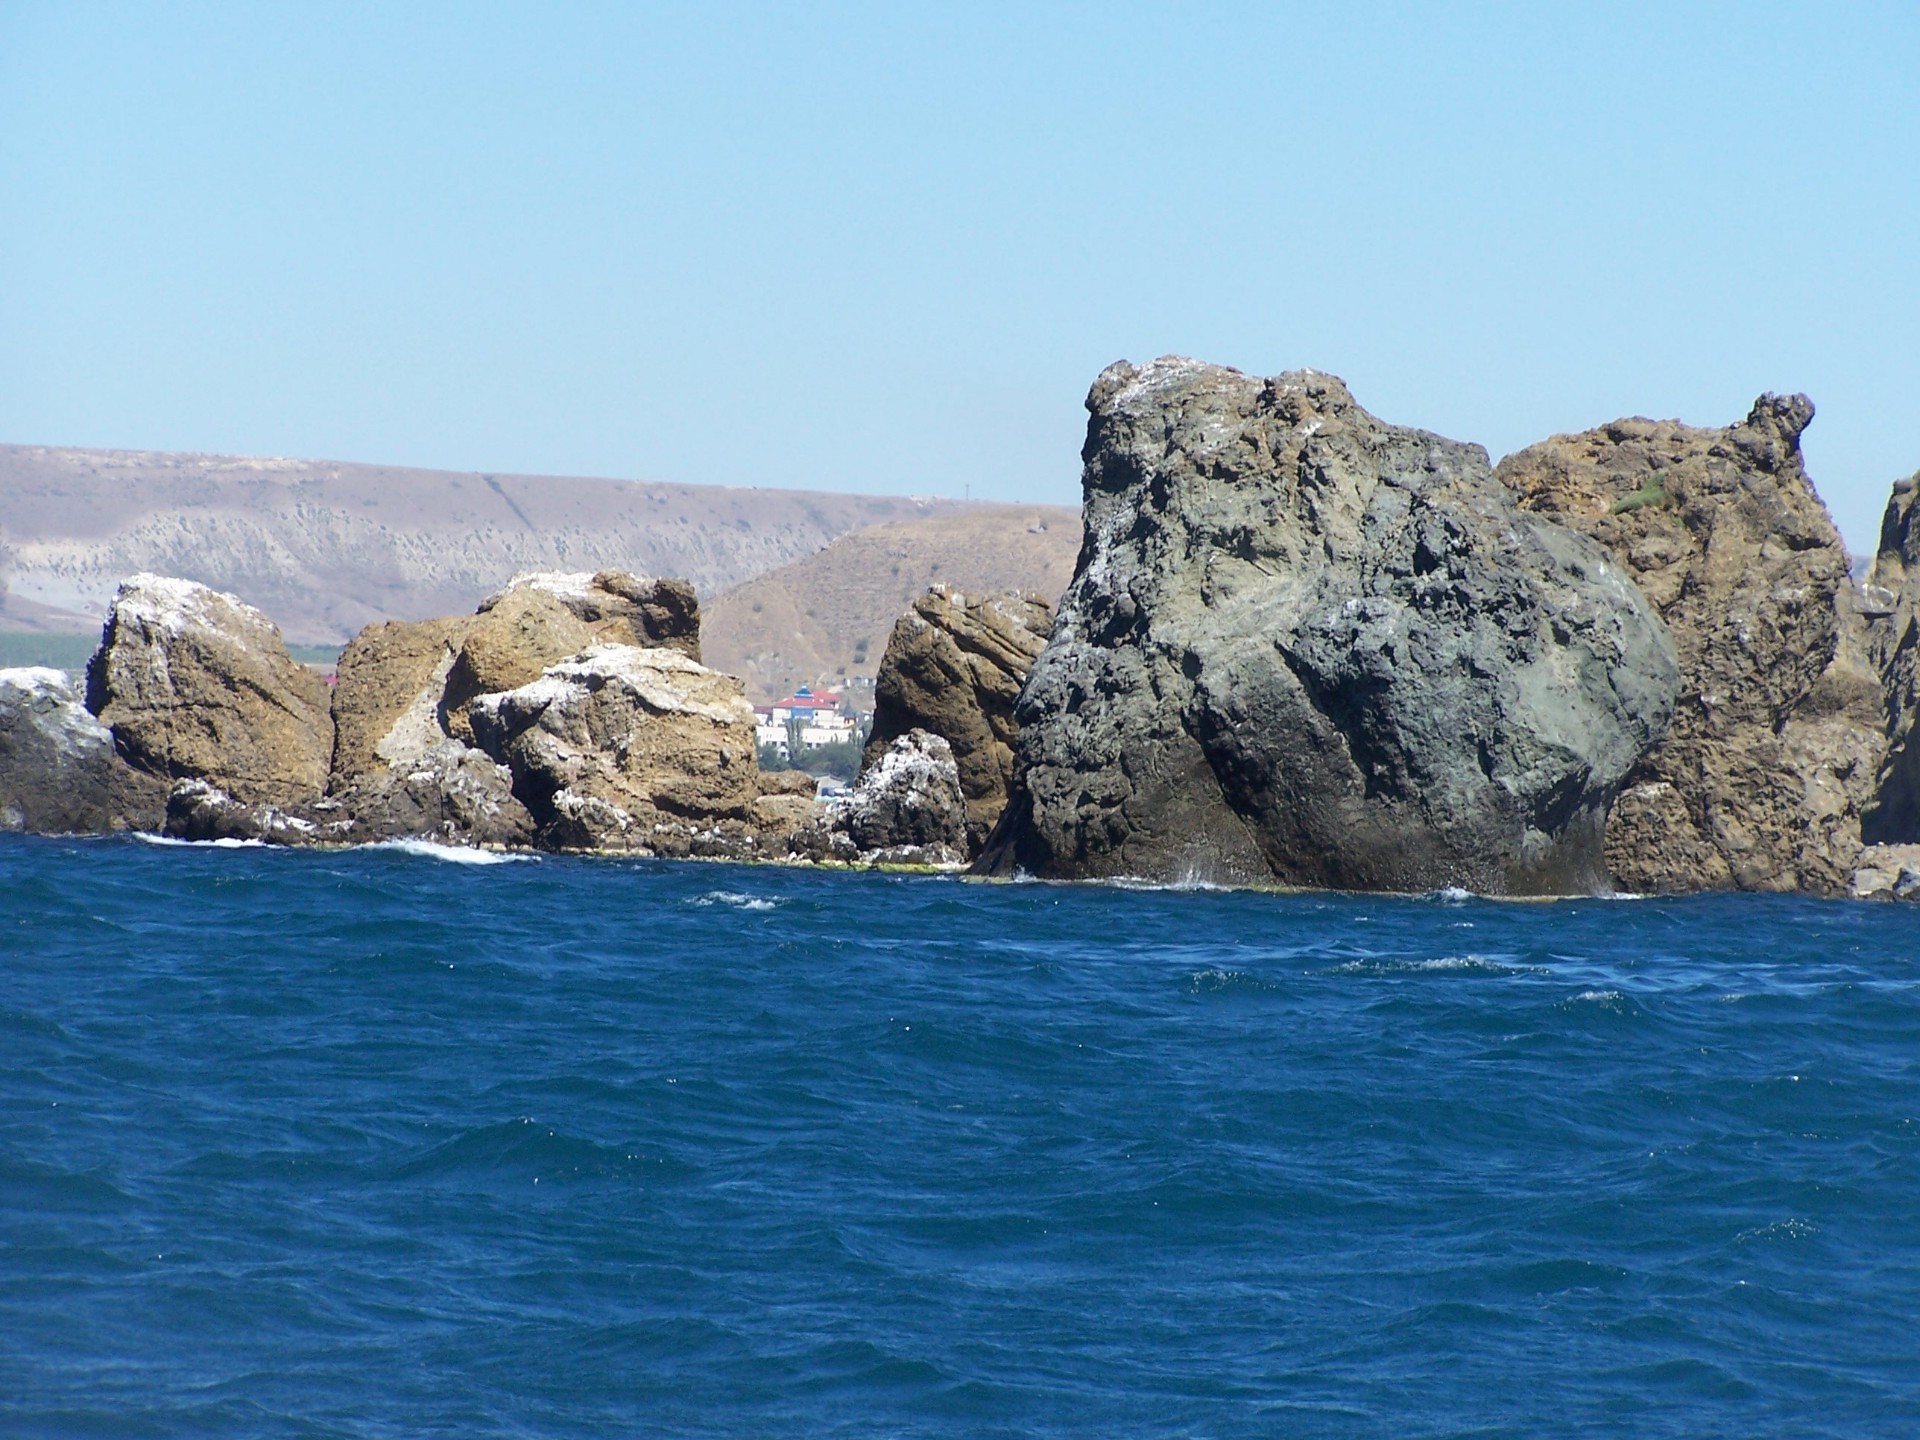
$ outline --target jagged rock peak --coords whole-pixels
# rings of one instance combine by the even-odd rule
[[[978,866],[985,872],[1270,882],[1413,891],[1453,884],[1491,892],[1580,892],[1607,887],[1600,826],[1618,780],[1665,730],[1677,680],[1672,652],[1657,618],[1592,540],[1514,507],[1480,447],[1381,422],[1358,405],[1340,379],[1304,369],[1264,379],[1182,357],[1108,367],[1091,388],[1083,481],[1086,539],[1052,635],[1020,695],[1015,793]]]

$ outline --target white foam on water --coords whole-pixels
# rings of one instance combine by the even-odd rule
[[[711,891],[696,898],[689,903],[696,906],[705,907],[720,905],[747,911],[767,911],[776,908],[782,901],[730,891]]]
[[[1613,989],[1601,990],[1588,989],[1571,997],[1570,1003],[1596,1003],[1612,1005],[1620,1002],[1623,998],[1622,992]]]
[[[250,848],[272,848],[262,839],[219,838],[209,841],[193,841],[144,832],[134,832],[134,838],[143,843],[159,846],[176,847],[233,849]]]
[[[461,865],[491,865],[527,862],[538,858],[530,855],[507,853],[450,845],[419,839],[393,839],[353,848],[366,851],[381,851],[419,856]]]

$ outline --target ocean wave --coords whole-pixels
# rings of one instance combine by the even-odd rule
[[[755,896],[733,891],[710,891],[688,902],[697,907],[725,906],[746,911],[769,911],[786,902],[781,900]]]
[[[1397,974],[1454,972],[1501,976],[1509,976],[1527,973],[1533,968],[1510,965],[1481,956],[1469,954],[1413,959],[1366,958],[1348,961],[1333,967],[1330,974]]]
[[[396,839],[371,843],[353,848],[361,851],[398,853],[425,857],[456,864],[471,865],[492,865],[534,861],[536,856],[449,845],[421,839]]]
[[[271,849],[263,839],[220,838],[207,841],[194,841],[145,832],[134,832],[133,838],[142,843],[156,846],[171,847],[233,849]]]

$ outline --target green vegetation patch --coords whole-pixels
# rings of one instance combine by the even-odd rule
[[[1666,486],[1664,474],[1657,472],[1637,490],[1615,501],[1610,508],[1610,513],[1616,515],[1628,513],[1645,508],[1670,508],[1677,502]]]

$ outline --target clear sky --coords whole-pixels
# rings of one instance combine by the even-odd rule
[[[1763,389],[1806,390],[1821,411],[1806,441],[1812,472],[1855,549],[1870,547],[1889,482],[1920,467],[1920,4],[1845,4],[785,5],[0,3],[0,441],[331,457],[432,466],[1076,502],[1085,388],[1109,361],[1178,351],[1264,374],[1305,365],[1342,374],[1374,413],[1506,450],[1628,413],[1727,424]]]

